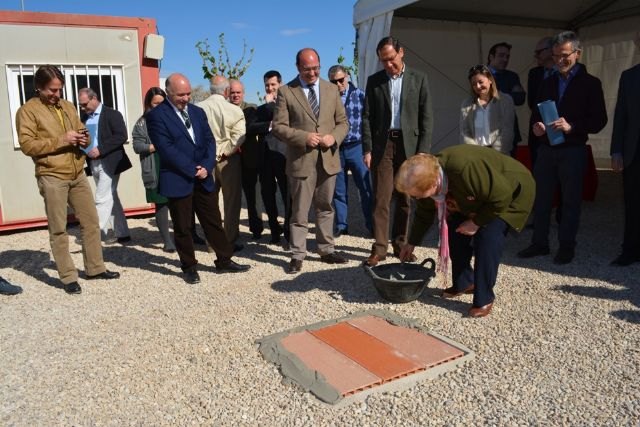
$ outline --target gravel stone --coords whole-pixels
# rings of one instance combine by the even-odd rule
[[[359,209],[352,207],[349,228],[352,234],[339,237],[336,248],[350,260],[347,265],[327,265],[320,262],[310,234],[310,252],[299,275],[290,277],[285,271],[290,255],[281,246],[269,244],[268,230],[259,242],[251,241],[244,209],[240,233],[246,248],[237,254],[237,261],[253,266],[248,274],[215,274],[213,253],[199,252],[201,284],[187,286],[181,278],[177,254],[165,254],[152,217],[129,219],[133,244],[104,246],[108,268],[122,273],[116,281],[82,280],[83,294],[71,296],[61,290],[50,254],[46,229],[0,234],[0,275],[25,289],[19,296],[0,296],[0,425],[32,426],[36,425],[119,426],[125,425],[302,426],[396,426],[448,425],[545,426],[568,425],[633,426],[640,424],[640,262],[624,269],[608,266],[619,250],[623,219],[620,176],[601,171],[597,201],[584,204],[576,258],[569,266],[553,265],[552,255],[522,261],[514,255],[530,242],[531,230],[508,236],[496,288],[497,299],[491,316],[477,320],[466,316],[472,296],[445,301],[437,296],[444,285],[437,277],[417,301],[396,305],[381,300],[360,264],[368,255],[372,242],[362,224]],[[367,309],[387,309],[403,317],[416,318],[427,329],[470,347],[477,356],[467,364],[402,392],[374,393],[362,401],[338,408],[323,404],[296,385],[284,382],[276,367],[261,359],[254,340],[266,335]],[[437,234],[432,230],[416,253],[419,259],[436,256]],[[71,248],[76,265],[83,266],[78,227],[71,227]],[[552,250],[557,248],[554,225],[551,236]],[[359,200],[352,184],[351,200]]]

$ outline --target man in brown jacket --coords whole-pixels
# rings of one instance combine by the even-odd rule
[[[337,174],[341,169],[338,149],[348,131],[349,127],[342,101],[336,86],[319,78],[320,60],[316,51],[310,48],[306,48],[299,51],[296,57],[296,64],[299,75],[285,86],[280,86],[273,121],[273,135],[287,145],[286,170],[291,194],[290,243],[292,258],[287,272],[292,274],[300,272],[303,260],[306,255],[306,238],[308,231],[308,215],[312,200],[315,206],[317,249],[323,263],[342,264],[348,262],[343,257],[335,253],[333,232],[334,214],[332,202]]]
[[[81,226],[84,265],[87,279],[115,279],[119,277],[119,273],[106,270],[103,259],[97,213],[92,192],[84,172],[85,154],[82,149],[88,147],[88,136],[81,122],[74,105],[60,97],[64,83],[64,75],[53,65],[43,65],[35,72],[34,81],[38,96],[30,99],[17,111],[16,122],[20,147],[23,153],[33,158],[39,190],[44,200],[52,252],[62,282],[67,293],[76,294],[82,292],[78,280],[78,273],[69,252],[68,235],[66,231],[67,219],[67,205],[71,206]]]

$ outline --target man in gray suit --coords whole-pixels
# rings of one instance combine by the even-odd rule
[[[317,249],[322,262],[333,264],[342,264],[348,262],[343,257],[335,253],[333,232],[334,214],[332,202],[337,174],[340,170],[339,146],[348,132],[348,123],[340,95],[336,86],[319,78],[320,68],[319,54],[313,48],[306,48],[299,51],[296,56],[296,64],[299,74],[295,79],[279,89],[273,121],[273,135],[287,145],[286,168],[291,194],[290,245],[292,256],[287,272],[292,274],[300,272],[306,253],[306,238],[308,231],[308,215],[312,200],[315,207]]]
[[[426,74],[416,69],[406,66],[403,60],[404,51],[398,40],[390,36],[382,39],[375,50],[384,69],[370,76],[367,81],[363,119],[363,142],[364,162],[372,171],[374,199],[373,216],[373,232],[375,240],[371,254],[365,263],[373,267],[386,258],[389,240],[389,228],[390,206],[393,199],[396,203],[393,224],[392,244],[395,256],[399,255],[401,246],[406,242],[410,206],[409,197],[394,190],[394,177],[401,164],[409,157],[418,153],[428,153],[431,147],[432,119],[431,103]],[[415,256],[411,255],[407,261],[416,261]]]
[[[622,171],[623,179],[625,221],[622,253],[610,264],[620,266],[627,266],[640,260],[640,191],[637,186],[640,181],[640,112],[640,64],[623,72],[620,79],[616,105],[610,151],[612,160],[612,169],[617,172]],[[640,31],[636,42],[640,46]]]

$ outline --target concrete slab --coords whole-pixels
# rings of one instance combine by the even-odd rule
[[[464,346],[440,335],[423,330],[414,319],[406,319],[386,310],[370,310],[339,318],[299,327],[262,338],[256,341],[260,352],[266,360],[276,364],[284,377],[283,381],[296,384],[311,392],[322,401],[335,406],[343,406],[363,399],[371,393],[401,390],[414,386],[416,382],[431,378],[454,369],[474,357],[473,352]],[[349,354],[358,359],[365,352],[370,352],[374,349],[391,348],[399,359],[410,362],[418,368],[409,375],[401,376],[378,385],[372,383],[360,389],[354,389],[348,384],[367,383],[363,379],[369,377],[362,370],[368,371],[374,376],[380,377],[358,362],[369,363],[366,358],[354,360]],[[358,366],[352,380],[336,380],[336,376],[350,376],[351,372],[341,371],[339,366],[326,367],[331,358],[336,360],[341,367]],[[368,345],[359,350],[348,344],[343,332],[359,338],[366,336],[360,343]],[[321,345],[332,347],[332,351],[320,346],[303,334],[306,330],[310,336],[325,338]],[[315,357],[314,350],[310,346],[323,349],[325,356]],[[410,344],[410,340],[419,341],[418,345]],[[350,359],[355,365],[345,361],[344,357]]]

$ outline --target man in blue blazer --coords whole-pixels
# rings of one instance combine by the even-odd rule
[[[224,231],[217,198],[214,189],[213,170],[215,166],[215,141],[208,124],[206,115],[202,109],[190,103],[191,88],[189,80],[183,75],[175,73],[169,76],[166,81],[167,100],[147,113],[146,120],[149,136],[160,156],[159,193],[167,197],[174,228],[175,245],[180,258],[185,281],[191,284],[201,282],[196,267],[197,263],[191,231],[192,217],[194,209],[203,228],[207,240],[218,257],[215,263],[217,272],[238,272],[248,270],[250,266],[238,264],[231,260],[234,247],[227,241]]]

